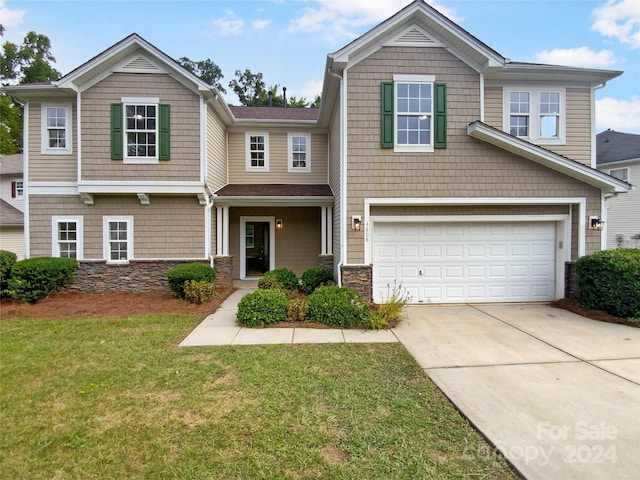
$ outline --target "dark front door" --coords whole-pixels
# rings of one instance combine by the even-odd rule
[[[262,276],[265,272],[269,270],[270,261],[269,256],[270,240],[269,236],[270,228],[269,222],[247,222],[245,230],[246,266],[245,277],[257,277]]]

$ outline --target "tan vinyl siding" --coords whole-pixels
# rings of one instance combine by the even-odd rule
[[[160,74],[126,74],[114,73],[92,87],[82,94],[82,180],[119,180],[154,181],[200,181],[200,100],[198,96],[168,75]],[[151,165],[126,164],[121,160],[111,160],[110,149],[110,104],[120,103],[122,97],[158,97],[161,104],[170,104],[170,143],[170,160]]]
[[[52,246],[51,217],[55,215],[83,216],[84,228],[84,259],[103,259],[103,216],[133,215],[134,259],[199,258],[204,258],[204,228],[205,208],[200,206],[195,196],[150,196],[150,205],[143,207],[135,195],[119,196],[95,196],[93,206],[84,205],[80,197],[68,195],[53,196],[47,195],[35,195],[30,197],[30,230],[31,256],[51,256]]]
[[[281,208],[259,207],[231,207],[229,224],[230,238],[229,244],[230,254],[234,257],[233,266],[233,278],[240,278],[240,216],[266,216],[282,219],[284,227],[281,231],[275,231],[275,268],[290,268],[299,276],[308,268],[318,266],[321,247],[321,207],[293,207]]]
[[[207,106],[207,184],[210,190],[214,192],[227,184],[227,136],[225,128],[221,121],[211,106]]]
[[[269,134],[269,172],[246,171],[246,131],[233,131],[228,133],[229,145],[229,183],[234,184],[260,183],[311,184],[327,184],[328,158],[327,133],[315,132],[310,129],[295,129],[283,130],[253,129],[249,132]],[[302,173],[288,173],[288,133],[311,133],[311,171]]]
[[[502,87],[490,86],[485,88],[485,116],[484,121],[489,125],[502,131],[503,117],[503,92]]]
[[[467,133],[467,125],[480,117],[479,74],[442,48],[385,47],[348,70],[348,194],[347,219],[355,214],[364,215],[364,198],[493,197],[586,197],[588,212],[599,212],[600,193],[597,189],[471,137]],[[381,149],[379,137],[380,125],[380,82],[392,80],[394,74],[434,74],[437,82],[447,83],[448,131],[447,148],[430,153],[395,153],[390,149]],[[364,260],[364,233],[348,230],[348,264],[361,264]],[[587,235],[587,249],[597,249],[597,238],[590,231]]]
[[[589,88],[566,88],[566,107],[567,111],[566,124],[566,145],[553,145],[545,147],[557,153],[589,166],[591,166],[591,141],[592,137],[591,124],[591,93]]]
[[[24,230],[22,226],[18,227],[10,226],[0,226],[0,250],[12,252],[17,255],[17,260],[22,260],[24,257]]]
[[[77,157],[76,104],[72,103],[72,124],[70,127],[72,130],[72,155],[54,155],[41,153],[42,141],[42,103],[29,103],[28,130],[29,128],[28,150],[29,182],[62,182],[77,181],[77,168],[78,162]],[[63,100],[59,102],[43,102],[47,104],[63,103],[67,104],[72,102]]]
[[[341,102],[339,97],[335,104],[331,120],[331,125],[329,133],[329,183],[334,195],[333,222],[332,229],[333,227],[333,244],[334,266],[338,264],[341,254],[340,234],[342,226],[341,217],[341,202],[340,177],[340,108]]]

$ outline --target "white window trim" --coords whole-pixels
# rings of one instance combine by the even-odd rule
[[[24,199],[24,191],[25,187],[23,178],[19,178],[14,180],[15,184],[15,199]],[[22,187],[20,189],[20,195],[18,192],[18,183],[22,183]]]
[[[133,249],[134,241],[133,228],[134,226],[133,221],[134,217],[130,215],[111,215],[109,216],[103,216],[103,259],[109,264],[126,264],[133,259]],[[127,260],[110,260],[109,222],[127,222]]]
[[[528,137],[519,137],[536,144],[545,145],[566,145],[566,88],[553,86],[512,85],[504,87],[503,98],[503,131],[510,134],[510,94],[517,92],[527,92],[530,94],[529,133]],[[559,133],[558,137],[544,137],[540,136],[540,93],[559,93]]]
[[[311,172],[311,135],[308,133],[288,133],[288,172],[291,173],[301,172],[302,173],[307,173]],[[293,167],[293,146],[292,142],[294,137],[306,137],[306,162],[304,168],[300,167]]]
[[[269,171],[269,132],[246,132],[245,135],[246,168],[246,171],[265,172]],[[256,167],[251,165],[250,144],[250,136],[263,136],[264,138],[265,149],[264,156],[264,167]]]
[[[627,167],[622,167],[618,168],[613,168],[608,171],[609,175],[614,176],[614,177],[627,182],[629,181],[629,168]],[[627,178],[622,179],[619,177],[615,177],[613,174],[614,171],[623,171],[626,173],[623,175]]]
[[[430,153],[434,152],[434,115],[435,91],[434,87],[436,79],[435,75],[423,75],[401,74],[393,75],[394,89],[394,148],[394,152],[413,152]],[[431,119],[430,140],[428,145],[397,145],[397,119],[398,115],[397,104],[397,83],[430,83],[432,86],[432,104]]]
[[[76,260],[84,260],[83,252],[84,234],[83,216],[52,216],[52,257],[60,257],[60,251],[58,239],[58,224],[65,222],[75,222],[77,230],[76,247]]]
[[[121,97],[121,102],[123,105],[122,123],[123,141],[123,164],[159,164],[159,107],[160,99],[157,97]],[[156,153],[155,157],[132,157],[128,156],[127,140],[126,109],[127,105],[156,106]]]
[[[72,134],[72,105],[69,103],[43,103],[41,106],[41,154],[46,155],[68,155],[73,153],[72,143],[73,139]],[[65,138],[66,148],[59,148],[49,147],[48,140],[47,109],[51,108],[65,108]]]

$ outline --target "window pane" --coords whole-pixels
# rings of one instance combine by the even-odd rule
[[[552,116],[542,116],[540,120],[540,137],[557,137],[559,133],[558,123],[559,117],[554,115]]]
[[[528,128],[529,116],[510,116],[510,134],[515,136],[524,137],[528,136]]]
[[[529,92],[511,92],[510,97],[510,113],[529,113]]]

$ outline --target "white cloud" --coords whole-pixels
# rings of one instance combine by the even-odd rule
[[[23,20],[26,10],[11,10],[5,6],[5,0],[0,0],[0,21],[4,28],[13,28],[17,27],[22,24]]]
[[[616,38],[622,43],[630,46],[635,49],[640,49],[640,2],[637,0],[608,0],[605,5],[597,8],[594,11],[595,21],[591,28],[607,37]]]
[[[300,97],[304,97],[311,102],[315,99],[316,95],[320,95],[322,93],[323,81],[312,80],[307,82],[299,89],[297,89],[296,96]]]
[[[543,63],[558,65],[562,65],[580,67],[604,67],[612,65],[616,62],[614,53],[608,50],[603,50],[596,52],[587,47],[577,47],[579,48],[559,49],[555,49],[548,51],[539,52],[535,55],[536,61]]]
[[[636,133],[640,134],[640,97],[634,95],[631,100],[621,100],[609,97],[604,98],[596,101],[596,131],[600,132],[609,128],[620,132],[629,133]]]
[[[213,25],[218,28],[218,34],[223,37],[232,36],[237,36],[241,34],[243,30],[244,24],[244,20],[235,18],[234,12],[227,10],[225,12],[226,16],[222,18],[217,19],[213,21]]]
[[[323,32],[325,36],[333,40],[339,40],[343,38],[353,38],[358,36],[358,28],[364,26],[378,23],[393,15],[411,3],[407,0],[313,0],[314,6],[306,7],[298,18],[291,21],[289,31]],[[456,20],[455,10],[441,6],[434,2],[429,2],[432,6],[451,19]]]
[[[272,22],[273,21],[269,20],[257,19],[259,20],[254,20],[252,23],[253,28],[257,30],[260,30],[265,28],[269,26]]]

